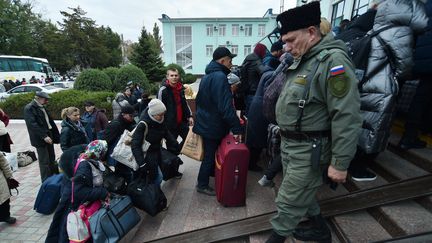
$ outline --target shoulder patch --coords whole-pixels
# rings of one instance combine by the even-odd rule
[[[340,74],[342,75],[331,76],[328,80],[328,85],[330,93],[334,96],[340,98],[345,96],[348,92],[350,88],[350,82],[349,82],[347,77],[346,74]]]

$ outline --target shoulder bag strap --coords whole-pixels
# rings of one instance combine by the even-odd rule
[[[75,177],[71,178],[72,182],[72,193],[71,200],[71,204],[73,204],[74,200],[74,178]],[[73,176],[75,176],[75,174],[82,160],[78,159],[77,158],[77,162],[74,168]]]
[[[312,79],[318,68],[321,62],[321,60],[318,60],[318,61],[314,67],[312,72],[306,77],[306,84],[303,95],[302,99],[299,100],[298,103],[297,122],[296,120],[295,129],[298,132],[302,131],[301,130],[301,121],[303,116],[304,108],[306,101],[308,97],[312,81],[314,81]]]

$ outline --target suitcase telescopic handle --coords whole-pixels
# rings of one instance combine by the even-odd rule
[[[238,165],[236,165],[234,173],[234,189],[237,189],[238,188],[239,178],[239,170]]]

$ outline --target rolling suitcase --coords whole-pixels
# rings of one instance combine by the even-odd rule
[[[49,214],[53,213],[57,206],[59,202],[61,194],[61,183],[62,185],[63,174],[55,174],[46,179],[42,184],[39,190],[37,197],[35,201],[34,209],[39,213],[44,214]]]
[[[245,144],[236,142],[232,134],[228,134],[222,141],[218,148],[216,155],[215,178],[216,198],[222,205],[227,207],[244,206],[246,202],[246,190],[249,155],[249,151]]]

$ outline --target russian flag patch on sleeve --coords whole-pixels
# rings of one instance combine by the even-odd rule
[[[339,75],[345,73],[345,70],[343,65],[339,65],[337,66],[336,66],[332,68],[331,68],[330,72],[330,76],[334,76]]]

